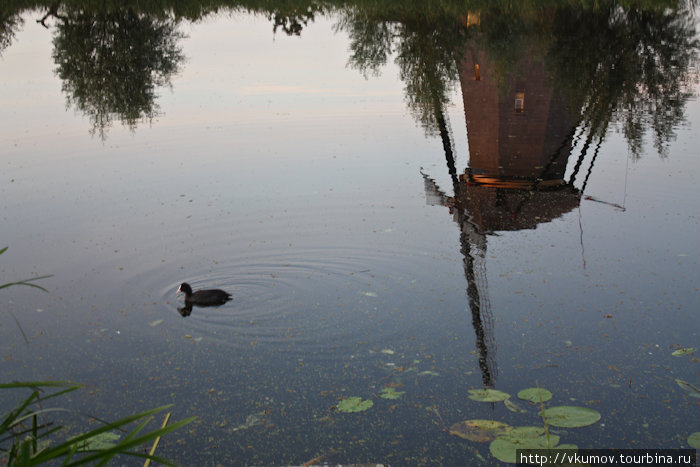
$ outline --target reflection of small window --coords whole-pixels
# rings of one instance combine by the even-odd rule
[[[524,92],[520,92],[515,94],[515,111],[518,112],[523,112],[524,110]]]

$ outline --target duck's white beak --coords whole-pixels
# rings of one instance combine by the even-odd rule
[[[181,287],[178,287],[178,288],[176,292],[177,296],[178,295],[182,292]]]

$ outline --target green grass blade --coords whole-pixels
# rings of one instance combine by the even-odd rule
[[[159,436],[162,436],[175,430],[193,421],[197,417],[190,417],[167,426],[128,440],[129,441],[123,441],[111,448],[106,449],[80,459],[75,462],[67,465],[71,467],[88,463],[102,458],[107,455],[110,456],[120,454],[148,458],[149,454],[128,452],[128,450],[149,442]],[[173,465],[169,462],[165,461],[165,465]]]
[[[66,441],[45,451],[43,455],[35,460],[46,460],[53,459],[59,456],[63,455],[71,449],[73,445],[80,443],[112,429],[117,429],[122,426],[157,413],[173,406],[170,404],[145,411],[138,414],[132,415],[98,428],[69,439]],[[51,455],[51,457],[44,459],[47,455]]]
[[[11,427],[17,424],[17,420],[29,405],[36,399],[38,399],[38,391],[35,390],[26,400],[8,414],[5,419],[0,426],[0,433],[4,433]]]
[[[26,382],[16,381],[9,383],[0,383],[0,389],[23,388],[29,388],[33,389],[38,390],[42,387],[60,387],[77,386],[77,388],[82,387],[82,384],[68,381],[56,380],[50,380],[48,381],[32,381]]]

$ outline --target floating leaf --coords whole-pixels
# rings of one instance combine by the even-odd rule
[[[373,406],[373,400],[365,400],[363,401],[361,397],[350,397],[345,399],[341,400],[337,406],[337,411],[348,413],[365,411]]]
[[[687,382],[679,379],[675,379],[676,383],[684,390],[689,393],[690,396],[700,398],[700,389],[699,389],[690,383]]]
[[[503,402],[507,409],[513,412],[520,413],[526,413],[526,410],[523,409],[513,402],[512,402],[510,398],[509,399],[505,399]]]
[[[587,426],[597,422],[601,417],[600,413],[592,409],[583,407],[573,406],[557,406],[549,408],[544,411],[544,416],[549,424],[553,426],[571,428]]]
[[[163,321],[163,319],[159,319],[154,321],[153,321],[149,323],[149,326],[153,327],[158,325],[162,323]]]
[[[391,349],[386,348],[381,350],[380,349],[380,353],[390,355],[394,355],[395,353],[395,351]]]
[[[687,440],[688,444],[692,447],[698,449],[700,449],[700,432],[695,432],[690,434]]]
[[[671,355],[677,357],[682,356],[693,353],[693,352],[697,351],[697,348],[682,348],[674,351]]]
[[[510,439],[516,439],[535,438],[544,434],[546,430],[542,427],[536,426],[524,426],[522,427],[517,427],[510,431],[507,437]]]
[[[503,462],[512,463],[516,463],[516,450],[521,449],[543,449],[554,448],[558,443],[560,438],[556,435],[550,435],[548,440],[545,436],[531,437],[521,437],[517,436],[513,437],[509,436],[512,431],[503,436],[498,438],[491,442],[489,449],[492,455]]]
[[[473,389],[468,391],[470,394],[468,397],[473,400],[484,402],[499,402],[510,398],[510,395],[504,392],[498,390],[492,389]]]
[[[529,388],[521,390],[517,395],[519,399],[526,400],[535,403],[544,402],[548,401],[552,398],[552,394],[549,390],[542,388]]]
[[[449,431],[451,435],[459,436],[470,441],[481,442],[491,441],[504,434],[508,431],[513,429],[512,427],[504,423],[492,420],[484,420],[476,419],[474,420],[468,420],[457,423],[451,426]]]
[[[418,376],[439,376],[439,373],[434,371],[426,370],[419,373],[418,372]]]
[[[397,399],[401,397],[405,392],[406,391],[395,391],[394,388],[390,387],[384,387],[378,396],[387,399]]]

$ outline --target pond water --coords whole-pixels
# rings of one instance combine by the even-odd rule
[[[676,384],[677,378],[700,388],[700,353],[672,356],[674,350],[700,347],[700,176],[696,18],[685,10],[552,9],[541,12],[427,12],[323,8],[307,14],[237,8],[198,14],[73,10],[68,3],[50,15],[46,9],[18,10],[4,17],[0,66],[0,237],[0,283],[51,274],[36,282],[48,292],[18,285],[0,290],[0,345],[2,380],[72,380],[86,385],[62,403],[109,420],[172,402],[173,421],[196,414],[197,421],[161,439],[157,453],[182,465],[301,465],[308,461],[405,465],[495,465],[489,446],[450,435],[450,426],[468,419],[494,419],[514,426],[543,425],[538,406],[516,398],[519,390],[539,386],[554,393],[547,406],[572,405],[598,410],[600,421],[581,428],[553,428],[563,442],[586,448],[688,448],[688,435],[699,430],[700,398]],[[183,280],[198,288],[223,288],[234,298],[222,307],[184,309],[176,290]],[[469,399],[469,390],[487,388],[507,392],[520,409]],[[374,402],[366,412],[344,413],[338,405],[350,396]],[[641,31],[668,31],[669,38],[631,34]],[[4,393],[3,413],[15,400]],[[388,400],[386,387],[403,394]]]

